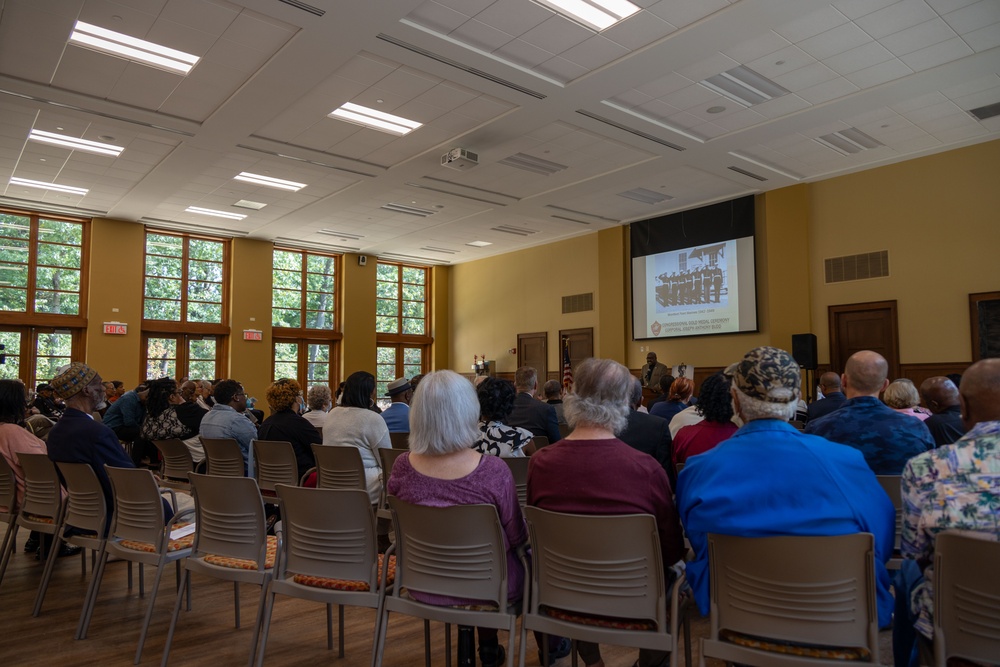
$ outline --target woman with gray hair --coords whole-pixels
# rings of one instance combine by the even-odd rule
[[[332,393],[328,385],[321,384],[309,387],[307,395],[307,405],[309,411],[301,415],[316,428],[322,428],[326,420],[329,411],[333,405]]]
[[[427,374],[423,379],[410,407],[409,451],[401,455],[394,464],[387,488],[389,494],[411,504],[438,506],[473,504],[490,504],[496,507],[507,542],[508,595],[511,600],[520,599],[524,580],[524,571],[515,550],[527,541],[527,532],[519,504],[513,477],[507,465],[496,457],[485,455],[470,448],[480,435],[478,424],[481,405],[469,380],[451,371],[443,370]],[[495,667],[504,664],[505,654],[498,642],[497,629],[479,628],[479,654],[482,667]],[[475,604],[477,601],[428,595],[410,591],[414,598],[430,604],[449,605]]]
[[[887,406],[900,413],[915,417],[923,421],[929,418],[931,413],[923,412],[919,406],[920,396],[917,389],[912,381],[906,378],[900,378],[890,383],[883,393],[882,400]]]
[[[574,371],[574,392],[565,398],[565,414],[572,431],[566,438],[539,450],[530,457],[528,484],[528,504],[552,511],[579,514],[650,514],[656,517],[664,567],[668,567],[682,558],[684,553],[681,529],[667,474],[656,458],[632,448],[615,437],[626,427],[633,376],[625,366],[608,359],[587,359]],[[599,644],[577,641],[577,652],[587,667],[604,667]],[[637,663],[642,667],[665,664],[667,653],[642,649]]]

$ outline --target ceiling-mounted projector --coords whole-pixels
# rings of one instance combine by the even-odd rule
[[[478,154],[462,148],[454,148],[441,156],[441,166],[457,170],[466,170],[478,164]]]

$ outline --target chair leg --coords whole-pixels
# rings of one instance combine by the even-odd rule
[[[445,625],[445,645],[446,643],[445,659],[446,667],[451,667],[452,652],[451,635],[451,624],[447,623]],[[426,649],[429,651],[429,641]]]
[[[240,610],[240,602],[239,583],[234,581],[234,596],[235,618],[235,626],[237,629],[240,628],[241,623]]]
[[[262,624],[259,644],[257,648],[256,663],[256,667],[263,667],[265,651],[276,596],[274,592],[269,589],[265,604],[265,609]]]
[[[190,577],[190,571],[185,568],[182,574],[182,578],[181,587],[178,591],[170,625],[164,649],[163,657],[161,663],[161,667],[166,667],[168,663],[169,655],[182,601],[183,589],[188,582]]]
[[[327,637],[328,640],[327,645],[327,650],[332,650],[333,646],[333,619],[332,604],[328,603],[326,606]]]
[[[12,516],[7,527],[2,547],[0,559],[0,585],[2,583],[10,556],[15,547],[16,535],[19,527]]]
[[[261,586],[261,593],[259,599],[250,653],[248,667],[254,667],[255,657],[256,659],[259,638],[263,621],[263,614],[264,610],[266,593],[269,581],[262,581]]]
[[[375,640],[372,652],[372,667],[381,667],[384,650],[384,645],[386,640],[389,612],[384,607],[379,611],[379,616],[376,620],[376,631]]]
[[[144,597],[144,564],[140,562],[138,563],[139,593],[139,597],[142,598]]]
[[[81,576],[84,577],[86,576],[86,563],[87,559],[86,557],[87,553],[87,549],[81,549]],[[93,554],[93,550],[91,553]]]
[[[85,638],[89,626],[91,614],[96,603],[97,596],[103,575],[105,565],[107,561],[106,542],[102,542],[100,548],[96,553],[96,559],[92,565],[92,569],[91,580],[86,594],[83,611],[82,611],[75,637],[78,640]]]
[[[60,535],[63,533],[61,525],[58,531],[53,535],[52,544],[46,560],[42,578],[36,597],[35,603],[32,614],[33,617],[39,617],[42,605],[49,583],[56,559],[59,552]]]
[[[690,620],[689,616],[686,615],[682,617],[682,622],[685,646],[685,663],[686,667],[692,667],[692,648],[691,641]]]
[[[345,652],[345,632],[344,609],[344,605],[338,605],[339,617],[339,624],[338,628],[339,636],[339,651],[338,658],[344,658]]]
[[[161,554],[161,559],[157,567],[150,598],[148,603],[143,625],[140,636],[134,661],[135,666],[140,663],[142,652],[153,612],[160,582],[166,565]]]

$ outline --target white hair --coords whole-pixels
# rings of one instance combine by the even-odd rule
[[[627,424],[633,377],[626,367],[612,360],[591,358],[584,361],[574,373],[574,392],[566,397],[564,404],[564,411],[568,424],[572,427],[582,424],[605,428],[617,434],[624,430]]]
[[[472,446],[480,435],[478,424],[480,412],[480,404],[472,383],[450,369],[428,373],[421,381],[415,393],[410,409],[410,421],[409,449],[417,454],[440,455],[455,452]]]
[[[789,402],[782,403],[765,401],[748,395],[734,387],[734,391],[738,393],[739,405],[739,410],[734,406],[734,411],[739,413],[744,423],[760,419],[776,419],[784,421],[789,421],[795,417],[798,402],[796,397],[792,397]]]

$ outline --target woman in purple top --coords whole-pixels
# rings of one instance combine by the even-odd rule
[[[508,594],[511,601],[521,598],[525,572],[514,550],[527,541],[526,527],[519,505],[514,479],[507,465],[497,457],[485,455],[469,447],[480,437],[478,422],[480,405],[472,385],[468,380],[451,371],[437,371],[424,376],[415,395],[410,411],[409,451],[396,459],[387,488],[388,493],[408,503],[440,507],[470,504],[491,504],[496,507],[504,532],[507,550]],[[479,628],[479,654],[482,667],[492,667],[503,664],[505,656],[498,642],[497,629]],[[427,603],[445,605],[469,604],[477,601],[422,594],[414,590],[413,597]]]

